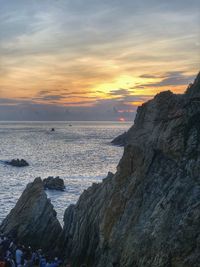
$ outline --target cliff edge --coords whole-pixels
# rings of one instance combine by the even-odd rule
[[[169,91],[163,92],[157,95],[151,100],[139,107],[134,124],[128,132],[128,137],[123,156],[120,161],[115,175],[110,174],[101,184],[95,184],[83,193],[76,205],[72,205],[66,210],[64,220],[64,227],[62,235],[65,256],[71,260],[73,267],[77,267],[84,262],[90,267],[179,267],[195,267],[200,266],[200,142],[200,73],[194,82],[183,95],[176,95]]]

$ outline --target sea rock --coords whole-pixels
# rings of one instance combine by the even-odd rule
[[[65,212],[62,236],[65,256],[71,260],[73,267],[77,267],[84,263],[89,267],[111,267],[115,266],[122,267],[196,267],[200,266],[200,138],[200,73],[192,86],[182,95],[176,95],[169,91],[158,94],[154,99],[149,101],[138,108],[136,119],[134,124],[128,132],[128,137],[123,156],[119,163],[116,174],[105,179],[102,183],[93,185],[81,195],[76,205],[71,205]]]
[[[28,162],[23,159],[19,160],[21,159],[13,159],[10,161],[6,161],[6,164],[16,167],[24,167],[29,166]]]
[[[43,185],[41,178],[36,178],[33,183],[29,183],[19,199],[15,207],[11,211],[5,219],[0,227],[0,229],[4,234],[9,235],[13,235],[21,243],[34,248],[41,248],[45,250],[49,250],[53,249],[56,245],[56,241],[58,236],[62,230],[61,226],[56,216],[56,213],[53,207],[44,190]]]
[[[43,180],[43,184],[45,189],[55,190],[64,191],[65,189],[64,180],[62,179],[58,176],[54,178],[54,177],[49,176],[49,177]]]

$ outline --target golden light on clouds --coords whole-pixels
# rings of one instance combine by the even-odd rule
[[[181,93],[185,90],[188,83],[192,82],[198,70],[199,62],[197,55],[199,51],[199,11],[190,4],[177,1],[172,3],[166,2],[165,8],[159,2],[154,6],[147,1],[126,0],[122,2],[118,1],[114,6],[112,1],[106,1],[104,4],[96,0],[90,2],[62,1],[26,1],[22,0],[18,1],[2,2],[0,13],[0,105],[14,105],[18,106],[39,105],[64,108],[71,107],[85,107],[85,111],[93,113],[90,108],[94,107],[100,113],[106,111],[108,106],[113,114],[123,111],[127,114],[135,113],[135,108],[161,91],[170,90],[176,93]]]

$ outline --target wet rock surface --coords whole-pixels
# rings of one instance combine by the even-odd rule
[[[0,229],[6,236],[10,235],[17,239],[21,243],[34,248],[41,248],[45,250],[51,250],[55,248],[57,239],[62,230],[61,226],[59,222],[56,217],[56,213],[53,207],[44,190],[42,181],[40,178],[36,178],[32,183],[28,184],[26,188],[19,199],[15,207],[11,211],[5,219],[0,227]]]
[[[200,138],[200,74],[184,95],[176,95],[169,91],[158,94],[151,100],[139,107],[134,125],[129,130],[123,157],[120,161],[115,175],[110,175],[100,184],[95,184],[84,191],[76,205],[72,205],[66,210],[64,220],[64,227],[62,235],[65,256],[71,259],[73,267],[78,267],[82,263],[86,263],[90,267],[111,267],[115,266],[122,267],[200,267]]]
[[[64,180],[59,177],[59,176],[54,178],[54,177],[49,176],[49,177],[43,180],[43,184],[45,189],[53,190],[64,191],[65,189]]]

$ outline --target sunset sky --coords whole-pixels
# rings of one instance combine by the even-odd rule
[[[137,106],[149,99],[158,92],[169,89],[177,93],[183,92],[188,83],[192,82],[199,69],[200,57],[200,2],[196,0],[175,0],[171,1],[153,0],[36,0],[0,0],[0,120],[124,120],[133,120]]]

